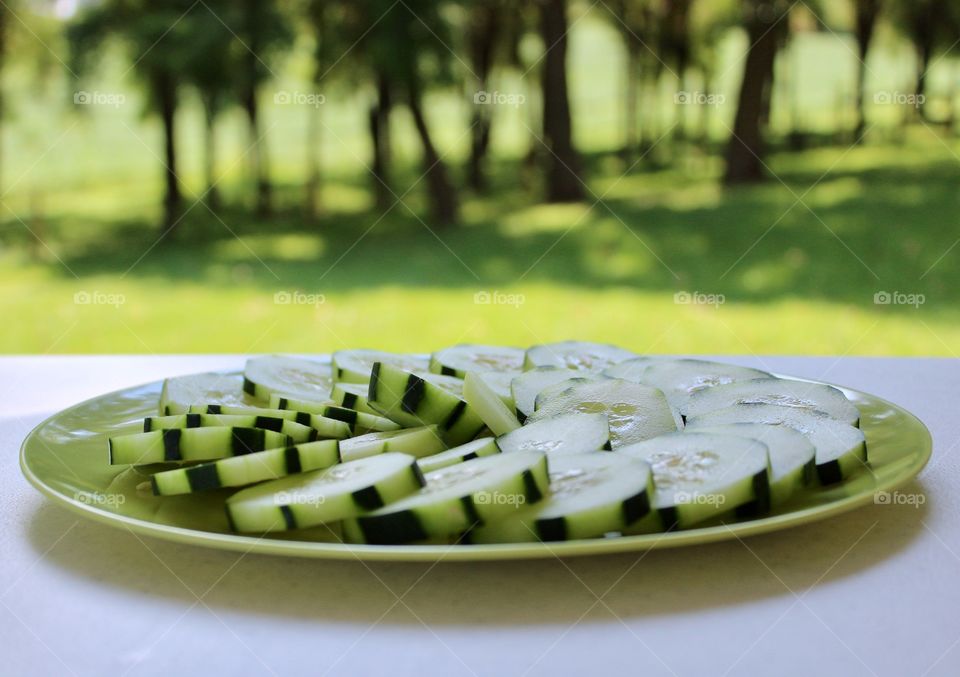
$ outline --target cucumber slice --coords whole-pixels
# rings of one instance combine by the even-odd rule
[[[464,400],[475,410],[477,414],[492,432],[497,435],[502,435],[520,427],[520,423],[514,413],[486,381],[484,372],[468,372],[464,380],[463,393]]]
[[[343,439],[349,437],[352,432],[351,426],[344,421],[307,412],[282,409],[251,407],[235,407],[216,405],[192,405],[189,413],[233,415],[287,419],[311,428],[317,431],[319,437],[337,439]],[[265,426],[251,424],[252,428]]]
[[[372,368],[374,363],[379,361],[409,371],[427,371],[430,363],[428,358],[414,355],[393,353],[374,350],[358,349],[360,350],[343,350],[334,352],[331,357],[332,367],[332,375],[336,383],[349,383],[368,384]]]
[[[771,374],[760,370],[728,364],[692,359],[664,360],[648,366],[641,377],[640,382],[656,387],[662,390],[674,407],[684,407],[688,399],[695,393],[716,386],[757,379],[772,379]]]
[[[537,394],[534,403],[534,410],[538,409],[543,404],[548,400],[566,391],[572,387],[602,380],[608,380],[604,377],[584,377],[573,377],[550,385],[546,387]]]
[[[415,374],[381,363],[376,363],[373,368],[368,395],[369,403],[386,417],[404,426],[417,426],[437,424],[446,442],[451,445],[461,444],[474,438],[483,430],[485,424],[476,413],[461,397],[462,380],[433,374]]]
[[[343,407],[353,409],[365,413],[379,415],[378,411],[370,406],[367,397],[369,388],[369,384],[338,383],[333,386],[331,394],[331,398],[335,404]]]
[[[816,466],[817,478],[822,485],[834,484],[869,466],[865,436],[860,429],[837,421],[824,412],[765,404],[743,404],[711,412],[688,420],[687,427],[693,429],[720,424],[746,422],[789,427],[806,436],[816,449]]]
[[[477,458],[499,454],[501,450],[494,438],[481,438],[439,453],[434,454],[418,459],[418,464],[423,472],[426,473]]]
[[[383,432],[374,432],[349,439],[341,442],[341,455],[345,461],[367,457],[388,452],[398,452],[405,453],[418,458],[443,451],[446,447],[435,424],[434,425]]]
[[[166,415],[187,413],[189,406],[198,403],[213,403],[237,406],[249,406],[252,401],[243,390],[243,376],[239,374],[213,373],[204,373],[164,379],[160,400],[159,415]]]
[[[192,466],[159,472],[151,475],[151,484],[154,495],[176,495],[226,487],[238,487],[285,476],[329,467],[340,462],[337,440],[321,440],[282,448],[271,449]]]
[[[774,507],[782,505],[788,501],[796,491],[813,484],[816,474],[816,450],[812,443],[801,433],[789,427],[756,423],[729,423],[694,428],[696,432],[737,435],[760,441],[768,447],[770,462],[770,477],[771,503]]]
[[[747,381],[714,387],[696,393],[689,398],[682,411],[687,418],[694,418],[713,411],[737,405],[769,404],[802,411],[821,411],[840,421],[856,426],[859,421],[859,411],[838,389],[830,386],[802,381],[770,378]]]
[[[602,375],[613,378],[621,378],[625,380],[637,382],[642,382],[642,377],[648,367],[663,360],[671,359],[666,357],[641,356],[635,357],[613,365],[603,370]]]
[[[288,435],[260,428],[226,427],[214,427],[181,429],[177,428],[125,435],[110,438],[108,444],[110,464],[143,464],[182,461],[205,461],[246,454],[289,445],[293,442]]]
[[[417,493],[379,510],[344,522],[344,534],[348,541],[361,543],[397,544],[460,533],[477,524],[503,519],[523,507],[541,500],[549,488],[546,456],[535,451],[474,459],[427,473],[425,487]]]
[[[260,400],[268,401],[273,393],[283,393],[309,400],[324,400],[329,398],[332,384],[331,369],[329,365],[303,358],[275,355],[249,358],[244,372],[243,390],[248,394]]]
[[[515,452],[538,451],[551,455],[578,454],[610,449],[610,433],[607,416],[599,413],[570,413],[530,423],[497,439],[497,444],[503,452]]]
[[[326,469],[282,478],[244,489],[227,499],[226,506],[229,523],[234,531],[262,533],[307,527],[354,517],[370,510],[375,510],[415,492],[423,486],[424,478],[412,456],[396,453],[390,453],[339,464]]]
[[[464,378],[469,371],[518,371],[522,368],[524,360],[524,351],[518,348],[509,347],[461,344],[435,352],[430,358],[429,371],[433,373]]]
[[[511,389],[518,420],[524,422],[528,416],[534,412],[536,396],[546,388],[554,384],[567,380],[572,376],[570,370],[553,366],[546,366],[532,369],[515,378],[511,382]]]
[[[384,432],[400,429],[399,425],[388,419],[378,415],[361,412],[354,409],[326,403],[308,402],[301,400],[291,400],[281,395],[275,394],[271,396],[271,405],[275,405],[278,410],[292,410],[302,406],[299,411],[343,422],[348,425],[352,434],[365,434],[369,432]]]
[[[599,372],[617,363],[636,357],[635,353],[611,345],[577,341],[566,341],[534,346],[526,351],[523,369],[527,370],[544,366],[553,366],[580,371]]]
[[[478,378],[482,379],[486,384],[504,403],[511,411],[515,410],[515,403],[511,388],[512,380],[526,373],[521,371],[505,371],[499,372],[485,371],[483,372],[475,372]]]
[[[663,393],[656,388],[619,379],[605,379],[591,380],[574,385],[544,401],[527,420],[531,422],[540,421],[562,414],[574,412],[599,413],[607,415],[609,423],[611,446],[616,448],[679,430],[678,420]]]
[[[550,493],[544,500],[516,514],[499,521],[479,526],[469,532],[472,543],[492,543],[556,541],[598,537],[610,532],[620,531],[644,517],[650,510],[653,495],[652,476],[649,465],[642,461],[621,455],[589,453],[551,457],[549,461]]]
[[[768,449],[762,442],[738,436],[690,432],[668,434],[619,449],[615,452],[644,460],[651,465],[656,489],[654,504],[663,526],[685,528],[742,506],[748,506],[754,514],[761,514],[769,509],[770,494]]]
[[[227,427],[256,428],[285,433],[295,443],[309,442],[318,439],[318,431],[311,427],[285,418],[256,415],[225,415],[191,413],[187,414],[144,418],[143,432],[147,433],[156,430],[205,428],[210,427]]]

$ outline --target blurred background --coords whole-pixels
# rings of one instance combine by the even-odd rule
[[[608,341],[653,353],[789,353],[953,355],[960,347],[960,146],[957,125],[959,0],[350,0],[163,0],[3,0],[0,4],[0,312],[8,318],[0,335],[0,352],[321,352],[350,346],[427,351],[455,342],[535,343],[568,338]]]

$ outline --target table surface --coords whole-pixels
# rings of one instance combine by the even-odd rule
[[[0,563],[0,650],[6,675],[305,674],[402,676],[616,674],[643,675],[960,675],[960,525],[957,520],[960,361],[937,359],[727,357],[727,361],[833,382],[876,394],[917,413],[934,435],[934,456],[918,481],[902,489],[925,497],[924,505],[873,505],[824,522],[750,539],[681,549],[577,559],[455,564],[369,563],[290,559],[205,549],[148,538],[88,521],[51,504],[27,484],[18,470],[18,448],[29,430],[57,409],[108,391],[177,374],[241,366],[241,356],[0,357],[0,381],[7,392],[0,422]]]

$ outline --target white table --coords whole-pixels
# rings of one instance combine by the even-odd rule
[[[923,507],[874,505],[818,524],[769,535],[701,547],[597,558],[475,564],[369,564],[247,556],[150,539],[81,519],[43,499],[19,474],[18,447],[30,428],[57,409],[102,392],[179,373],[240,365],[241,357],[131,357],[13,357],[0,359],[0,386],[6,391],[0,427],[0,501],[2,581],[0,603],[0,673],[12,675],[324,674],[351,675],[667,675],[960,675],[960,469],[958,399],[960,362],[954,360],[831,358],[730,359],[752,366],[832,381],[878,394],[916,412],[931,429],[935,443],[933,460],[910,491],[925,493]]]

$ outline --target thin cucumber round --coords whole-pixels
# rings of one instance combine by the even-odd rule
[[[343,522],[344,534],[350,542],[388,544],[398,544],[461,533],[475,525],[502,519],[529,505],[541,500],[549,489],[549,481],[546,456],[536,452],[521,453],[477,458],[425,474],[426,484],[421,491],[384,508]]]
[[[648,367],[659,362],[671,358],[656,356],[639,356],[618,363],[606,368],[602,371],[602,375],[613,378],[621,378],[625,380],[637,382],[643,382],[642,377]]]
[[[158,472],[151,476],[151,484],[154,495],[177,495],[227,487],[238,487],[276,478],[329,467],[340,462],[337,440],[321,440],[287,447],[267,450],[176,469]]]
[[[369,405],[368,398],[369,384],[338,383],[333,386],[331,393],[331,398],[334,403],[340,406],[356,410],[365,413],[380,415],[378,411]]]
[[[342,350],[334,352],[331,357],[333,378],[336,383],[349,383],[368,384],[370,377],[374,362],[382,362],[409,371],[427,371],[430,363],[427,358],[414,355],[393,353],[374,350],[358,349],[356,350]]]
[[[187,414],[144,418],[143,432],[178,428],[183,429],[214,427],[240,427],[259,428],[284,433],[295,443],[309,442],[318,439],[318,431],[311,427],[286,418],[260,415],[230,415],[190,413]]]
[[[661,389],[675,407],[683,407],[691,396],[698,392],[712,387],[756,379],[772,379],[771,374],[760,370],[734,365],[695,359],[677,359],[660,361],[647,367],[639,381]]]
[[[763,443],[740,436],[687,432],[669,434],[625,447],[615,452],[644,460],[651,466],[656,487],[654,505],[664,528],[685,528],[746,505],[752,514],[762,514],[769,509],[770,495],[768,449]]]
[[[478,439],[442,452],[423,457],[417,460],[422,472],[426,473],[477,458],[498,454],[502,451],[493,437]]]
[[[109,464],[143,464],[186,461],[205,461],[247,454],[273,448],[289,446],[293,440],[285,434],[260,428],[238,427],[202,427],[185,429],[175,428],[119,436],[108,439]]]
[[[291,356],[271,355],[248,359],[245,367],[243,389],[247,394],[264,402],[268,401],[273,393],[283,393],[309,400],[324,400],[329,398],[332,384],[331,369],[329,365],[312,360]]]
[[[250,406],[253,401],[243,390],[243,376],[239,374],[227,374],[213,372],[168,378],[164,380],[160,398],[159,415],[169,415],[186,413],[191,405],[199,403],[213,403],[237,406]]]
[[[349,437],[353,432],[351,426],[342,420],[302,411],[282,409],[247,407],[229,407],[218,405],[192,405],[189,413],[208,414],[243,415],[287,419],[312,428],[317,431],[318,436],[323,438],[342,439]]]
[[[276,407],[281,410],[293,410],[297,404],[306,404],[306,408],[299,410],[314,415],[343,422],[348,425],[352,434],[357,435],[372,432],[384,432],[400,429],[398,424],[384,417],[333,404],[313,403],[307,403],[300,401],[291,401],[281,395],[272,395],[271,404],[276,403]]]
[[[228,519],[233,530],[243,532],[268,532],[302,528],[349,518],[380,508],[415,492],[423,486],[423,476],[412,456],[396,453],[389,453],[335,465],[327,469],[280,478],[242,490],[227,499],[226,506]]]
[[[529,370],[518,376],[511,381],[511,389],[518,420],[522,423],[535,411],[535,401],[538,394],[551,385],[570,379],[574,374],[569,370],[561,367],[551,366],[544,366]]]
[[[487,382],[484,378],[484,372],[468,372],[464,380],[463,393],[464,400],[470,405],[481,419],[494,434],[499,435],[505,434],[520,427],[520,423],[515,414]]]
[[[491,371],[495,372],[510,371],[518,371],[522,368],[524,360],[524,351],[518,348],[480,345],[470,345],[462,344],[434,352],[430,359],[429,370],[433,373],[464,378],[468,372],[477,371]]]
[[[538,409],[542,404],[575,386],[584,385],[588,383],[606,380],[610,380],[605,377],[589,375],[587,376],[574,376],[547,386],[537,394],[534,403],[534,410]]]
[[[599,372],[617,363],[636,357],[634,353],[612,345],[575,341],[562,342],[533,346],[526,351],[523,368],[527,370],[543,366],[554,366],[578,371]]]
[[[374,432],[344,440],[341,444],[341,455],[345,461],[358,459],[388,452],[398,452],[405,453],[418,458],[443,451],[446,447],[436,425],[425,426],[384,432]]]
[[[497,439],[497,443],[503,452],[511,453],[515,452],[538,451],[551,455],[578,454],[610,449],[610,434],[607,416],[599,413],[571,413],[527,424],[520,428]]]
[[[620,531],[635,523],[649,513],[653,494],[652,477],[649,465],[642,461],[617,454],[591,453],[551,457],[549,462],[550,492],[544,500],[516,514],[471,530],[469,539],[474,543],[492,543],[556,541],[598,537],[610,532]]]

